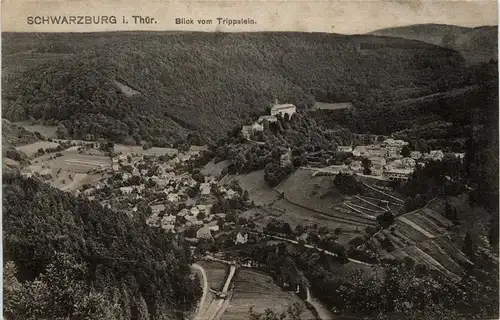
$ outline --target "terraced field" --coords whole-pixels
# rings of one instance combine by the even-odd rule
[[[349,228],[373,226],[375,223],[375,216],[356,211],[342,204],[346,197],[333,187],[334,176],[312,176],[311,172],[307,170],[299,169],[289,177],[276,188],[277,191],[284,194],[284,199],[294,205],[316,213],[315,215],[323,215],[333,222],[337,223],[339,227]]]
[[[39,149],[42,149],[55,148],[59,146],[59,143],[46,141],[40,141],[30,144],[18,147],[16,149],[24,153],[29,157],[30,157],[36,154]]]
[[[424,264],[433,269],[437,270],[451,278],[457,279],[464,272],[464,266],[471,263],[467,258],[452,242],[448,235],[451,222],[433,210],[427,207],[402,216],[397,218],[392,231],[386,229],[379,233],[375,238],[375,243],[380,246],[384,237],[388,238],[394,246],[394,250],[390,252],[381,249],[380,252],[383,257],[389,258],[402,259],[406,257],[410,257],[418,263]]]
[[[90,184],[97,181],[102,177],[102,173],[89,173],[90,170],[97,170],[106,169],[111,166],[111,162],[110,158],[103,155],[102,152],[97,151],[93,154],[79,154],[75,148],[70,148],[61,152],[62,156],[54,158],[54,154],[48,154],[38,157],[33,160],[31,165],[24,169],[22,173],[29,174],[38,173],[41,175],[50,175],[49,183],[55,187],[63,190],[74,191],[86,184]]]
[[[261,313],[267,308],[274,310],[276,312],[281,312],[286,311],[288,307],[297,302],[303,306],[303,312],[300,319],[314,319],[313,315],[305,306],[304,302],[293,292],[288,292],[284,291],[274,283],[273,279],[268,275],[262,272],[251,269],[242,268],[237,270],[234,280],[234,291],[228,307],[220,320],[245,320],[249,319],[249,311],[250,307],[254,306],[254,311]]]

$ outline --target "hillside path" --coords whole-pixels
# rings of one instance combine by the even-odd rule
[[[194,269],[200,272],[201,272],[203,280],[203,292],[198,308],[196,316],[193,318],[196,320],[200,320],[204,304],[205,304],[206,297],[208,293],[208,282],[206,273],[203,267],[202,266],[195,263],[195,264],[192,265],[192,269]]]

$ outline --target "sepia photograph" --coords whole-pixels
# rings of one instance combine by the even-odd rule
[[[3,320],[420,320],[499,319],[499,161],[498,2],[494,1],[409,0],[359,1],[170,1],[114,0],[101,4],[98,0],[7,1],[2,2],[1,72]]]

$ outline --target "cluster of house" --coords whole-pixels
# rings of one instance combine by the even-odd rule
[[[135,154],[118,154],[112,160],[113,165],[109,173],[113,176],[119,176],[122,181],[126,182],[132,179],[150,180],[156,182],[152,185],[143,183],[117,188],[117,195],[122,198],[144,199],[144,192],[151,189],[157,195],[165,194],[149,205],[153,212],[146,222],[152,226],[156,226],[172,232],[181,231],[191,226],[200,227],[200,238],[206,229],[210,232],[218,231],[217,219],[224,218],[225,214],[210,214],[210,210],[215,198],[212,191],[217,185],[217,192],[227,199],[232,199],[240,194],[234,190],[220,185],[214,176],[205,176],[203,183],[198,183],[189,172],[183,172],[182,168],[187,165],[189,161],[200,155],[200,151],[190,151],[185,153],[181,152],[171,155],[168,161],[159,161],[158,157],[151,155],[146,157]],[[109,185],[108,180],[104,178],[90,188],[80,191],[92,199],[99,190]],[[185,207],[177,212],[170,210],[176,204],[185,204]],[[198,186],[197,196],[192,199],[189,195],[191,189]],[[131,213],[138,210],[137,206],[129,207]],[[151,167],[155,167],[154,174],[150,172]]]
[[[276,116],[279,114],[284,117],[286,113],[290,117],[296,113],[296,106],[292,104],[279,104],[276,100],[275,103],[271,108],[270,115],[264,115],[259,117],[257,121],[250,125],[244,125],[241,131],[244,138],[250,139],[252,135],[256,132],[262,132],[264,129],[264,122],[266,121],[270,123],[275,122],[278,120]]]
[[[415,168],[417,161],[436,160],[442,160],[444,156],[443,150],[433,150],[428,153],[423,154],[418,151],[411,151],[409,157],[404,157],[401,153],[403,147],[407,146],[408,142],[401,140],[387,139],[380,144],[351,147],[353,146],[338,146],[337,151],[351,153],[355,157],[367,158],[371,163],[370,171],[372,176],[377,176],[387,180],[392,180],[405,181],[409,179]],[[332,171],[351,173],[361,173],[365,170],[360,160],[353,160],[349,165],[333,166],[328,167]],[[458,153],[454,155],[458,158],[463,158],[464,154]]]

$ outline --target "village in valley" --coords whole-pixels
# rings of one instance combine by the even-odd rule
[[[331,10],[315,11],[328,25],[310,33],[305,6],[290,11],[304,12],[299,33],[213,27],[202,17],[186,17],[215,32],[169,30],[139,30],[91,32],[2,32],[2,200],[4,293],[3,314],[6,319],[165,320],[302,320],[367,319],[454,320],[499,318],[499,303],[498,28],[492,3],[453,3],[455,18],[447,16],[448,6],[427,4],[424,11],[399,3],[394,6],[408,24],[395,26],[390,18],[373,24],[373,10],[391,17],[390,3],[376,2],[351,8],[350,1],[342,1]],[[482,13],[463,26],[458,18],[462,14]],[[351,19],[353,9],[366,19]],[[433,10],[445,19],[427,16]],[[225,4],[226,13],[238,11]]]
[[[27,177],[37,177],[62,190],[93,200],[110,209],[125,211],[131,218],[146,213],[146,222],[151,228],[157,228],[189,243],[193,255],[199,259],[197,266],[209,272],[209,281],[214,281],[214,274],[227,274],[217,282],[225,284],[211,286],[210,303],[198,311],[198,319],[213,319],[222,314],[240,314],[243,310],[229,307],[234,289],[246,268],[267,268],[255,246],[261,250],[270,244],[282,243],[290,247],[298,246],[329,257],[345,266],[359,266],[369,273],[377,269],[380,262],[404,259],[411,259],[452,279],[457,279],[467,265],[471,263],[460,251],[456,250],[449,236],[453,223],[443,209],[451,205],[440,200],[431,201],[424,208],[408,206],[407,200],[394,189],[395,184],[408,182],[417,167],[424,167],[430,162],[439,162],[448,156],[462,161],[464,154],[431,150],[425,153],[410,149],[409,142],[389,137],[379,136],[365,144],[337,145],[331,149],[305,152],[301,166],[295,168],[273,187],[268,185],[265,170],[234,172],[230,159],[219,159],[208,146],[185,146],[163,148],[143,146],[128,146],[104,141],[82,141],[51,138],[17,148],[30,156],[30,164],[20,171]],[[236,140],[244,147],[267,147],[261,136],[274,123],[292,121],[300,111],[292,104],[274,103],[267,114],[260,115],[255,122],[242,126]],[[322,313],[325,320],[332,315],[310,295],[301,273],[292,268],[283,271],[279,284],[310,302],[311,310]],[[282,168],[292,167],[292,148],[282,148],[279,164]],[[455,198],[455,206],[460,208],[463,198]],[[353,108],[352,104],[342,104],[342,108]],[[239,268],[236,280],[231,280]]]
[[[280,207],[280,198],[293,203],[303,201],[294,197],[293,192],[283,192],[287,185],[287,178],[274,190],[266,186],[261,175],[263,171],[241,175],[227,174],[230,161],[224,160],[216,163],[212,152],[205,146],[192,146],[181,149],[116,145],[105,141],[92,142],[51,139],[47,142],[41,142],[19,148],[32,156],[31,164],[21,171],[27,176],[39,176],[60,189],[98,201],[104,206],[125,211],[132,217],[140,208],[149,212],[146,224],[174,234],[181,235],[195,247],[201,238],[203,243],[212,242],[219,237],[221,243],[229,239],[233,244],[244,243],[248,240],[249,231],[272,232],[269,226],[282,219],[293,227],[314,222],[314,218],[305,216],[294,222],[295,218],[287,218],[288,211],[294,209],[286,206]],[[404,201],[393,195],[384,195],[383,190],[391,190],[380,186],[380,182],[408,181],[417,166],[425,166],[427,161],[441,161],[444,156],[443,150],[435,150],[425,153],[408,149],[408,142],[388,137],[379,137],[374,143],[365,145],[339,145],[333,150],[306,153],[307,164],[296,169],[288,181],[294,181],[294,175],[300,175],[302,182],[335,177],[340,174],[362,178],[364,183],[369,183],[376,192],[370,197],[347,198],[332,207],[333,211],[322,214],[341,215],[332,226],[338,225],[335,238],[346,237],[345,243],[349,242],[365,227],[375,227],[377,214],[391,212],[395,216],[399,215]],[[296,116],[297,108],[292,104],[280,104],[276,103],[269,108],[269,114],[260,115],[254,123],[242,126],[241,133],[244,143],[262,145],[266,143],[253,139],[273,122],[287,121]],[[280,157],[281,166],[291,166],[291,149],[287,150]],[[306,240],[313,231],[307,228],[289,240]],[[462,160],[464,153],[453,153],[449,155]],[[333,158],[342,153],[342,164]],[[341,108],[352,108],[352,104],[342,104]],[[246,176],[256,175],[252,183]],[[309,210],[317,210],[314,203]],[[266,204],[265,198],[271,199]]]

